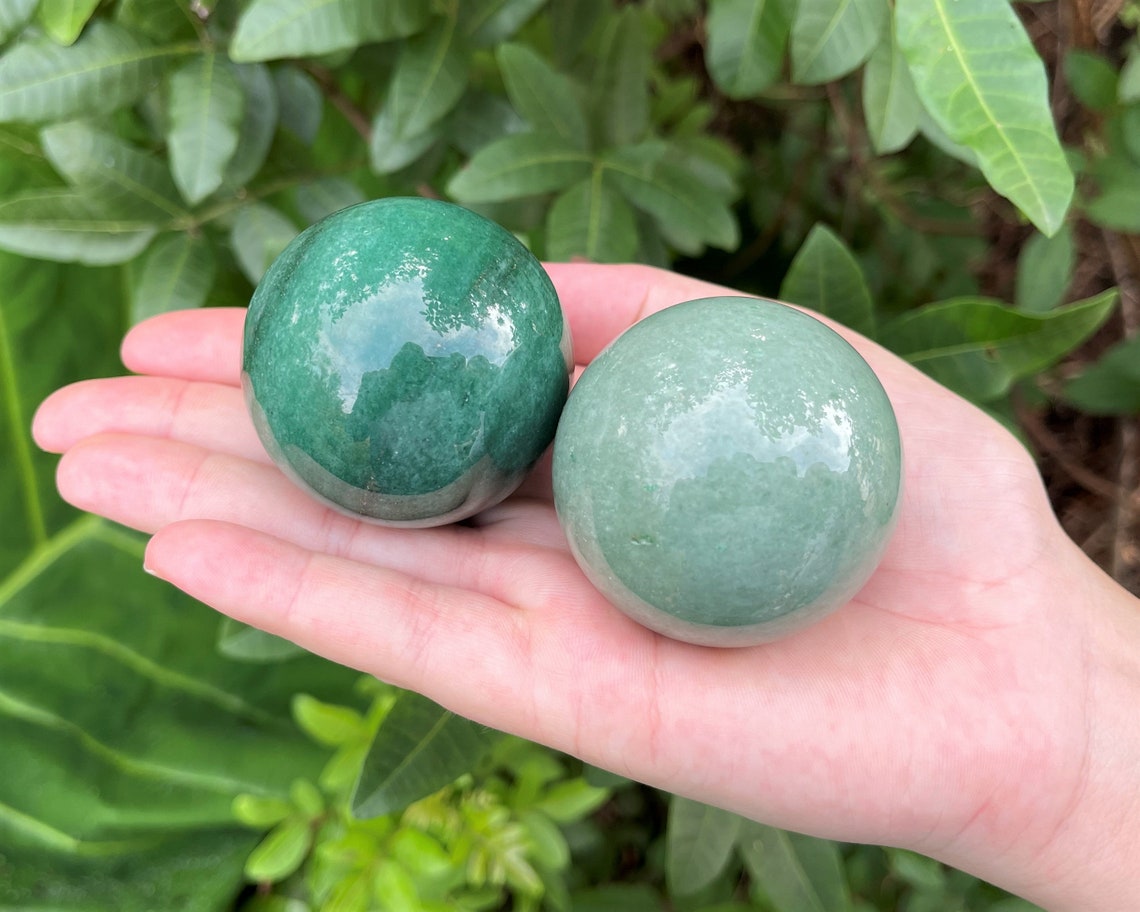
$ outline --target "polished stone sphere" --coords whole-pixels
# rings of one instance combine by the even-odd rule
[[[899,434],[891,404],[871,368],[848,343],[819,320],[781,303],[742,297],[717,297],[682,303],[647,317],[616,339],[587,368],[570,394],[555,440],[553,474],[556,509],[572,550],[587,577],[608,600],[641,624],[676,639],[713,646],[749,645],[774,640],[817,620],[850,600],[864,585],[881,558],[893,528],[900,497],[902,460]]]
[[[512,234],[476,213],[445,202],[415,198],[388,198],[360,204],[330,215],[301,233],[269,268],[253,295],[245,322],[242,383],[255,427],[270,456],[293,480],[336,509],[386,524],[412,527],[438,525],[466,518],[506,498],[550,443],[567,393],[572,362],[569,335],[554,287],[538,262]]]

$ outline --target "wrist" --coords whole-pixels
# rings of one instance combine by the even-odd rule
[[[1057,551],[1069,572],[1060,575],[1070,582],[1061,588],[1064,610],[1080,615],[1083,636],[1078,639],[1084,679],[1060,681],[1057,688],[1085,693],[1084,710],[1077,722],[1079,727],[1060,742],[1081,747],[1080,763],[1057,765],[1075,770],[1075,775],[1040,783],[1040,815],[1026,823],[1020,849],[1005,844],[974,867],[985,878],[989,867],[996,867],[990,880],[1054,912],[1121,912],[1140,908],[1140,601],[1114,582],[1067,540]],[[1059,805],[1055,797],[1066,796]]]

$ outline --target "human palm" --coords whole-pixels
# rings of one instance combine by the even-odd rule
[[[899,525],[878,571],[855,600],[822,622],[780,642],[743,649],[710,649],[668,640],[625,619],[591,587],[572,559],[554,513],[546,461],[515,496],[464,525],[405,531],[357,522],[322,506],[292,485],[268,460],[246,415],[238,380],[242,311],[217,309],[168,315],[139,326],[124,343],[124,361],[138,376],[83,382],[53,395],[36,415],[35,434],[45,448],[64,453],[57,482],[72,503],[152,534],[147,567],[222,612],[295,641],[312,651],[427,695],[463,715],[544,743],[650,784],[725,806],[771,824],[834,838],[904,845],[977,869],[979,846],[1003,845],[1027,860],[1044,849],[1073,803],[1082,778],[1086,621],[1067,609],[1066,587],[1080,558],[1057,529],[1030,457],[996,422],[885,351],[845,331],[882,380],[899,417],[906,471]],[[583,363],[636,317],[685,299],[730,291],[644,267],[551,266]]]

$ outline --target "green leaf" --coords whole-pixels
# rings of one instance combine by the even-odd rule
[[[245,104],[242,86],[228,61],[219,54],[209,53],[197,57],[170,74],[167,140],[173,177],[184,198],[192,204],[201,201],[221,186],[225,169],[237,149]]]
[[[99,4],[101,0],[41,0],[37,13],[37,20],[48,36],[60,45],[70,45],[74,43]]]
[[[492,202],[561,190],[589,175],[592,165],[591,157],[559,136],[547,133],[524,133],[505,136],[483,147],[454,177],[448,185],[448,193],[460,202],[469,203]]]
[[[299,727],[310,737],[322,744],[332,747],[338,747],[359,740],[368,735],[368,728],[362,715],[351,707],[323,702],[307,694],[297,694],[292,701],[292,714]]]
[[[924,107],[950,139],[974,151],[985,178],[997,192],[1007,197],[1046,235],[1052,235],[1061,224],[1072,197],[1075,182],[1053,125],[1044,66],[1008,0],[898,0],[895,13],[899,41]]]
[[[793,81],[804,85],[828,82],[850,73],[867,59],[883,38],[890,10],[886,0],[799,0],[791,28],[790,50]]]
[[[0,248],[38,258],[95,265],[126,262],[146,248],[157,231],[156,223],[134,207],[111,205],[97,194],[78,188],[55,188],[28,192],[0,201]]]
[[[559,196],[549,210],[546,225],[546,256],[553,261],[569,261],[577,256],[593,262],[624,262],[634,259],[638,242],[636,222],[633,212],[623,198],[607,186],[603,169],[597,168],[592,176],[574,185]]]
[[[278,66],[273,72],[277,95],[280,103],[280,115],[281,125],[304,143],[311,145],[317,136],[323,116],[324,99],[319,87],[311,76],[294,66]]]
[[[43,37],[31,37],[13,47],[0,58],[0,121],[42,122],[107,112],[135,101],[157,83],[169,50],[152,44],[123,28],[104,21],[95,21],[73,45],[64,48]]]
[[[376,174],[392,174],[421,160],[425,154],[443,138],[445,131],[443,123],[433,124],[417,135],[407,135],[400,124],[396,122],[393,110],[389,105],[381,108],[371,125],[369,143],[369,164]]]
[[[261,830],[274,826],[287,818],[294,810],[292,803],[280,797],[248,794],[239,794],[233,799],[232,808],[234,817],[245,826]]]
[[[662,912],[664,906],[656,891],[651,887],[643,884],[629,883],[615,883],[578,891],[572,894],[572,912]]]
[[[9,37],[17,33],[31,18],[35,12],[39,0],[1,0],[0,5],[0,43],[7,41]]]
[[[1120,154],[1103,157],[1091,167],[1091,175],[1099,191],[1097,196],[1084,205],[1085,215],[1097,225],[1126,233],[1140,233],[1140,169]]]
[[[571,779],[559,782],[549,788],[535,804],[534,808],[558,823],[566,824],[575,823],[596,811],[610,798],[611,788],[592,785],[584,779]]]
[[[692,241],[684,253],[697,253],[701,242],[727,250],[734,249],[739,242],[739,228],[729,206],[711,196],[693,174],[670,160],[668,146],[662,142],[651,141],[620,149],[604,157],[602,163],[617,188],[635,206],[653,216],[664,229],[672,228],[687,232]]]
[[[498,45],[511,37],[546,4],[547,0],[464,0],[460,7],[464,31],[470,44],[474,46],[487,47]]]
[[[230,193],[236,193],[260,171],[266,159],[277,128],[280,108],[275,84],[268,68],[263,63],[235,66],[234,72],[242,86],[242,90],[245,100],[244,115],[241,122],[238,144],[229,161],[224,174],[222,189]]]
[[[1094,363],[1064,385],[1063,398],[1083,411],[1096,415],[1117,415],[1140,414],[1140,335],[1119,343],[1108,350]]]
[[[373,893],[380,907],[387,912],[418,912],[425,907],[420,899],[415,881],[408,870],[402,865],[390,859],[383,859],[377,864],[372,883]]]
[[[419,135],[435,124],[455,106],[466,88],[470,58],[454,17],[444,17],[424,33],[417,35],[403,44],[388,90],[384,104],[399,136],[410,137]]]
[[[890,41],[884,40],[877,45],[868,60],[863,74],[863,108],[869,137],[875,152],[881,155],[898,151],[907,146],[919,129],[922,103],[918,96],[905,59],[897,44],[892,18],[890,28]]]
[[[576,58],[604,15],[610,8],[609,0],[549,0],[545,17],[549,22],[555,58],[562,66],[568,65]]]
[[[1102,55],[1073,47],[1066,54],[1063,61],[1063,70],[1066,80],[1077,99],[1088,108],[1098,111],[1106,111],[1116,105],[1118,76],[1114,67]]]
[[[1037,233],[1028,238],[1018,258],[1015,291],[1015,305],[1022,311],[1034,313],[1048,312],[1061,304],[1071,283],[1076,260],[1076,252],[1072,229],[1065,223],[1051,239]]]
[[[674,895],[694,894],[712,883],[725,869],[732,858],[742,820],[737,814],[674,795],[670,800],[666,839],[665,869],[670,891]]]
[[[903,315],[882,328],[878,341],[954,391],[979,403],[994,400],[1007,393],[1013,381],[1043,370],[1089,337],[1110,315],[1119,297],[1114,289],[1093,297],[1043,314],[1024,313],[990,299],[966,297],[930,304]]]
[[[116,21],[135,32],[144,34],[156,41],[195,40],[197,35],[194,25],[200,21],[184,0],[119,0],[115,15]]]
[[[280,211],[264,203],[252,203],[242,208],[235,219],[230,235],[231,246],[244,274],[256,286],[270,264],[276,259],[298,232],[296,226]]]
[[[565,836],[559,828],[549,817],[531,810],[525,810],[519,813],[519,821],[525,829],[532,851],[532,859],[537,865],[552,871],[560,871],[565,869],[571,861],[570,849]]]
[[[251,62],[283,58],[312,56],[354,48],[364,43],[408,37],[421,29],[428,21],[431,5],[418,0],[336,0],[253,0],[244,10],[238,22],[230,47],[230,56],[234,61]]]
[[[55,533],[0,583],[0,743],[4,744],[5,775],[0,778],[0,821],[8,876],[0,879],[0,907],[28,909],[112,909],[145,912],[162,907],[212,912],[230,902],[240,885],[240,864],[256,837],[236,825],[231,810],[237,794],[284,796],[292,779],[318,771],[324,754],[296,732],[288,716],[288,701],[297,686],[330,700],[350,695],[355,673],[311,657],[287,672],[225,661],[213,650],[217,615],[140,570],[145,539],[87,516]],[[71,338],[56,350],[56,359],[80,357],[85,350]],[[58,324],[74,307],[50,312]]]
[[[45,127],[40,135],[45,154],[54,167],[68,182],[93,199],[105,200],[110,209],[121,209],[157,223],[163,223],[188,215],[165,166],[158,157],[133,147],[114,134],[104,132],[83,121],[74,121]]]
[[[576,87],[570,78],[554,70],[546,60],[527,46],[519,44],[504,44],[497,49],[497,58],[509,99],[518,112],[535,131],[556,134],[574,146],[584,149],[589,147],[589,133],[585,115],[578,99]]]
[[[329,176],[298,186],[295,192],[295,203],[298,211],[307,224],[311,224],[339,210],[365,201],[365,196],[357,185],[346,179]]]
[[[597,134],[603,145],[622,146],[639,141],[649,128],[649,86],[651,55],[646,29],[639,10],[633,6],[625,6],[606,19],[591,84],[591,103],[594,120],[598,125]]]
[[[352,813],[359,818],[377,817],[402,810],[410,804],[444,788],[473,766],[487,749],[488,739],[483,727],[446,710],[419,694],[407,691],[401,695],[381,724],[364,764],[352,798]]]
[[[946,870],[940,862],[911,851],[892,848],[885,849],[891,873],[901,881],[920,891],[932,892],[944,894],[947,884]]]
[[[0,565],[1,581],[35,549],[45,546],[51,536],[74,518],[75,512],[58,498],[54,483],[56,459],[34,447],[28,432],[34,409],[52,390],[86,375],[113,373],[120,369],[116,353],[123,326],[121,309],[107,306],[119,291],[118,270],[53,265],[0,252],[0,414],[0,482]],[[87,346],[81,358],[68,350],[81,338]]]
[[[529,127],[503,94],[474,89],[470,89],[447,121],[447,139],[467,158],[474,156],[481,148],[506,135],[527,132]]]
[[[739,851],[753,882],[754,889],[765,897],[776,912],[845,912],[851,905],[838,846],[832,842],[783,831],[753,823],[745,823],[739,836]]]
[[[217,646],[220,653],[228,658],[238,661],[265,663],[279,662],[306,653],[303,649],[290,641],[229,618],[223,618],[219,631]]]
[[[712,0],[707,19],[707,64],[709,72],[717,86],[730,97],[743,98],[754,96],[770,86],[780,76],[791,26],[787,0]]]
[[[133,266],[130,277],[130,319],[133,324],[154,315],[171,311],[202,307],[213,284],[216,270],[212,247],[204,238],[183,233],[176,233],[159,238]]]
[[[1123,104],[1129,104],[1136,101],[1140,101],[1140,47],[1134,44],[1120,72],[1117,87],[1118,101]]]
[[[254,882],[271,883],[285,879],[300,867],[312,846],[312,833],[309,821],[303,818],[291,817],[283,821],[271,830],[249,856],[244,867],[245,877]]]
[[[875,317],[871,294],[857,260],[841,239],[823,223],[815,225],[793,260],[780,288],[779,299],[809,308],[871,338],[875,336]]]

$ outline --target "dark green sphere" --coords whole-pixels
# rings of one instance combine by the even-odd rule
[[[513,491],[552,439],[567,394],[572,363],[569,335],[554,287],[538,262],[512,234],[476,213],[442,201],[388,197],[339,211],[302,232],[272,264],[253,295],[244,326],[242,384],[253,422],[270,456],[292,479],[330,505],[348,513],[395,526],[432,526],[464,519],[500,501]]]

